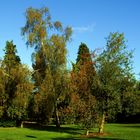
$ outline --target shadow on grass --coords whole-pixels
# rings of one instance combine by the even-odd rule
[[[34,126],[25,127],[32,130],[46,131],[51,132],[66,133],[71,135],[73,136],[65,138],[63,137],[51,138],[51,140],[93,140],[91,139],[98,140],[122,140],[124,139],[115,138],[100,136],[87,137],[83,136],[82,138],[82,133],[83,134],[85,130],[75,127],[70,127],[66,126],[68,127],[62,126],[62,127],[58,129],[58,128],[55,127],[57,126],[47,126],[33,125]],[[35,138],[37,137],[27,135],[26,137],[31,138]],[[77,135],[81,135],[81,136],[77,136]]]
[[[124,140],[122,139],[114,138],[104,137],[100,137],[102,136],[98,137],[97,136],[93,137],[86,137],[84,136],[82,137],[83,132],[85,131],[79,128],[69,127],[62,126],[62,127],[58,129],[58,128],[55,127],[57,126],[33,126],[35,127],[31,126],[33,127],[28,128],[30,127],[27,128],[34,130],[44,131],[53,132],[66,133],[72,135],[73,135],[73,136],[65,138],[63,137],[51,138],[51,140],[94,140],[92,139],[97,140]],[[27,135],[26,137],[35,138],[37,137]],[[75,136],[77,135],[81,135],[82,136]]]
[[[130,124],[131,125],[128,124],[127,125],[123,125],[119,126],[122,127],[135,128],[140,129],[140,124],[133,125],[135,124],[132,125]]]
[[[97,140],[125,140],[123,139],[114,138],[110,138],[96,137],[82,138],[71,138],[73,137],[66,138],[60,137],[58,138],[52,138],[52,140],[94,140],[92,139]]]
[[[26,137],[31,138],[37,138],[37,137],[29,135],[26,135]]]
[[[25,129],[26,128],[34,130],[44,131],[53,132],[65,133],[73,135],[81,134],[81,129],[77,128],[70,127],[66,127],[62,126],[61,128],[56,128],[56,126],[47,126],[33,125],[35,126],[30,126],[26,127],[25,125]]]
[[[135,128],[140,129],[140,126],[125,126],[123,127]]]

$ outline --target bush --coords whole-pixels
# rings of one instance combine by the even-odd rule
[[[0,121],[0,127],[15,127],[16,126],[16,122],[14,121]]]

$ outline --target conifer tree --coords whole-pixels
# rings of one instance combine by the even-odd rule
[[[21,64],[20,58],[17,54],[16,45],[13,44],[13,41],[7,41],[6,43],[4,60],[2,62],[2,69],[4,82],[3,87],[4,85],[3,93],[5,100],[3,103],[4,110],[3,114],[3,118],[6,119],[11,119],[16,121],[18,126],[19,125],[20,125],[23,118],[27,117],[27,113],[28,101],[30,95],[31,95],[33,87],[33,85],[31,81],[31,73],[29,69],[25,65]]]
[[[21,64],[20,59],[18,55],[16,55],[17,51],[16,49],[16,45],[13,44],[13,41],[7,41],[6,44],[5,51],[4,49],[5,53],[4,60],[2,61],[2,65],[5,75],[5,88],[4,92],[6,97],[6,104],[5,102],[6,106],[5,111],[4,110],[5,116],[9,117],[8,116],[7,111],[8,109],[10,105],[11,107],[12,101],[15,96],[16,87],[18,83],[18,81],[16,81],[15,76],[16,72],[16,68]]]
[[[89,130],[89,129],[95,125],[96,121],[96,116],[97,118],[96,111],[96,100],[94,96],[93,95],[93,91],[92,86],[93,82],[93,78],[95,75],[94,63],[92,61],[91,55],[87,46],[83,43],[81,43],[80,47],[79,45],[78,55],[76,60],[76,64],[73,64],[73,69],[71,73],[71,94],[71,105],[73,112],[74,110],[74,115],[76,118],[76,122],[77,120],[80,125],[81,123],[83,127],[86,128],[87,132],[86,132],[88,136]]]

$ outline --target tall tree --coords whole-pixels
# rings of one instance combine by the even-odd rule
[[[90,91],[91,94],[92,92],[92,88],[93,78],[95,75],[95,67],[94,67],[95,65],[93,61],[92,62],[92,57],[90,53],[89,49],[85,43],[81,43],[79,47],[77,55],[76,64],[73,64],[73,70],[72,70],[75,74],[79,75],[77,74],[81,72],[85,73],[87,79],[88,85],[88,87]],[[82,89],[81,91],[78,92],[81,93],[82,93]],[[82,77],[81,78],[82,80]]]
[[[73,117],[75,117],[75,121],[79,124],[82,125],[83,128],[86,129],[86,133],[87,135],[89,134],[89,130],[94,126],[95,126],[96,121],[97,117],[96,102],[95,96],[93,96],[91,84],[89,83],[92,83],[91,78],[89,80],[89,76],[88,73],[93,73],[93,71],[90,71],[91,69],[87,71],[87,68],[89,68],[88,64],[84,64],[80,69],[78,72],[71,72],[71,101],[69,107],[70,107],[72,111]]]
[[[0,76],[1,74],[0,79],[0,118],[2,118],[4,111],[6,98],[5,91],[5,80],[4,69],[2,67],[2,60],[0,60]]]
[[[14,45],[12,41],[7,41],[6,43],[4,60],[2,62],[4,85],[3,83],[4,88],[3,95],[4,93],[5,100],[3,101],[4,105],[4,109],[3,118],[6,119],[11,119],[16,120],[17,124],[24,118],[25,118],[25,113],[27,117],[27,114],[28,100],[33,88],[33,85],[31,81],[31,77],[30,70],[25,66],[21,64],[20,59],[18,55],[16,55],[17,51],[16,49],[16,45]]]
[[[28,8],[26,12],[26,23],[24,27],[22,29],[22,33],[27,39],[27,45],[28,45],[35,48],[35,52],[33,55],[33,65],[34,71],[33,80],[34,78],[36,88],[35,89],[35,94],[36,92],[35,99],[37,95],[38,100],[38,104],[36,107],[37,112],[45,114],[44,120],[48,119],[52,114],[53,110],[55,113],[56,119],[56,123],[57,127],[60,127],[60,123],[58,115],[58,110],[57,106],[61,96],[59,96],[63,94],[64,80],[65,79],[63,75],[65,73],[66,67],[66,43],[70,38],[72,32],[70,27],[63,28],[62,24],[58,21],[54,22],[51,21],[51,17],[48,8],[35,9],[33,8]]]
[[[13,44],[13,41],[7,41],[6,44],[5,51],[4,49],[5,53],[4,60],[2,62],[3,71],[5,75],[5,90],[4,90],[6,98],[6,102],[5,115],[6,116],[8,115],[7,112],[9,106],[10,106],[15,95],[16,85],[18,84],[16,80],[15,79],[16,69],[21,63],[20,64],[20,59],[18,55],[16,55],[17,51],[16,49],[16,45]]]
[[[73,69],[71,73],[71,94],[71,105],[75,114],[76,120],[80,123],[78,124],[82,124],[83,127],[86,128],[87,132],[86,132],[88,136],[89,129],[95,125],[96,119],[96,100],[92,92],[93,92],[92,88],[93,78],[95,74],[94,63],[92,62],[91,55],[87,46],[83,43],[81,43],[80,47],[79,45],[78,55],[76,60],[76,64],[73,64]]]
[[[120,96],[121,88],[117,86],[124,77],[131,78],[131,62],[132,52],[127,51],[126,48],[126,41],[124,37],[124,34],[121,34],[117,32],[113,33],[110,33],[110,34],[107,39],[106,49],[103,51],[97,59],[96,63],[96,67],[97,73],[93,85],[95,92],[94,91],[97,100],[99,101],[99,106],[98,104],[100,114],[99,131],[101,133],[103,132],[106,115],[110,115],[118,110],[120,106]]]

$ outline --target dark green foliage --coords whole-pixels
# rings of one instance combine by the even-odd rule
[[[5,94],[5,90],[4,81],[4,75],[2,70],[0,68],[0,76],[1,74],[0,79],[0,118],[3,116],[6,104],[5,103],[6,98],[7,98]]]
[[[11,121],[5,120],[2,121],[1,119],[0,123],[0,127],[15,127],[16,126],[16,122],[14,121],[13,121],[9,120]]]
[[[5,51],[4,49],[5,53],[4,60],[2,62],[2,69],[4,76],[3,74],[4,78],[3,76],[4,80],[4,85],[3,83],[4,88],[3,91],[5,98],[5,102],[3,103],[4,111],[5,118],[7,116],[8,118],[8,112],[7,114],[8,108],[12,105],[12,101],[15,96],[15,93],[16,87],[18,83],[18,81],[15,76],[17,67],[19,67],[20,63],[20,59],[19,56],[16,55],[17,49],[16,51],[16,46],[14,45],[12,41],[11,42],[7,41],[6,44]]]
[[[30,98],[33,88],[33,83],[31,81],[31,73],[30,71],[26,66],[22,65],[16,69],[17,71],[16,70],[16,75],[15,75],[18,80],[18,84],[16,86],[15,95],[12,101],[12,103],[8,109],[8,114],[12,119],[17,120],[21,120],[27,118],[27,109],[29,101],[29,96]]]
[[[4,66],[5,66],[7,71],[9,70],[10,73],[10,69],[14,67],[19,64],[20,64],[20,58],[17,54],[16,56],[17,50],[16,49],[16,45],[13,44],[13,41],[9,41],[11,42],[7,41],[6,44],[6,46],[4,52],[5,50],[4,62],[3,60]]]
[[[81,43],[78,50],[78,55],[76,60],[76,64],[80,63],[78,64],[83,65],[84,63],[88,63],[92,62],[92,61],[89,49],[86,44],[82,43]]]
[[[139,117],[140,111],[140,102],[139,104],[140,97],[140,93],[138,87],[138,82],[137,82],[134,80],[129,80],[125,78],[122,82],[121,85],[121,112],[117,114],[117,118],[116,116],[117,122],[121,122],[130,123],[138,122],[140,121]]]
[[[1,68],[1,76],[2,76],[0,81],[1,87],[1,104],[0,103],[1,115],[0,113],[1,118],[5,119],[6,120],[22,120],[23,118],[27,118],[27,110],[29,95],[31,94],[33,87],[33,85],[31,81],[31,75],[30,71],[27,67],[27,66],[21,64],[19,56],[16,55],[17,52],[16,47],[11,40],[11,42],[9,42],[7,41],[6,43],[4,60],[2,61]]]

